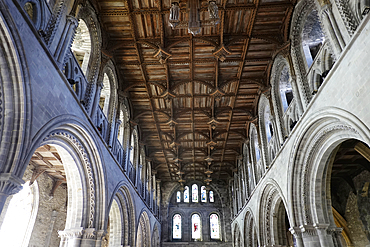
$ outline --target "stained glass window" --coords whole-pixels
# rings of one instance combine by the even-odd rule
[[[177,200],[175,201],[180,202],[181,202],[181,192],[179,191],[177,191]]]
[[[198,186],[195,184],[193,184],[192,187],[192,202],[198,202]]]
[[[220,238],[219,223],[219,219],[217,214],[211,214],[210,217],[210,227],[211,235],[211,239],[218,239]]]
[[[214,202],[214,196],[213,191],[210,191],[209,194],[209,200],[210,202]]]
[[[173,239],[181,239],[181,215],[179,214],[175,214],[173,217]]]
[[[184,202],[189,202],[189,187],[187,186],[185,186],[184,195]]]
[[[205,186],[202,186],[201,189],[201,201],[203,202],[207,202],[206,191],[206,190]]]
[[[193,214],[192,217],[192,239],[200,239],[201,237],[201,223],[200,216],[197,214]]]

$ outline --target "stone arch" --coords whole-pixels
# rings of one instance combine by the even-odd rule
[[[108,122],[112,124],[115,118],[115,114],[117,110],[118,104],[118,97],[117,93],[118,85],[118,79],[114,64],[113,64],[112,60],[109,60],[102,69],[99,73],[99,77],[98,82],[102,85],[106,74],[109,81],[110,91],[110,95],[107,108],[107,112],[108,114],[106,116],[108,120]]]
[[[260,137],[261,142],[262,146],[261,152],[262,154],[262,158],[266,167],[269,167],[274,157],[270,154],[276,154],[278,150],[277,150],[279,142],[278,135],[276,129],[276,124],[273,118],[274,114],[270,105],[269,99],[263,94],[260,98],[258,108],[258,121]],[[271,131],[272,129],[273,133],[268,134],[267,131]]]
[[[305,109],[311,100],[312,96],[310,92],[306,76],[308,69],[305,59],[304,53],[302,45],[302,33],[306,19],[313,9],[315,9],[317,4],[315,0],[308,0],[306,1],[299,1],[296,6],[292,16],[290,33],[291,45],[291,52],[294,69],[297,73],[297,83],[299,91],[302,101],[304,110]]]
[[[98,19],[92,6],[87,1],[86,5],[81,8],[78,14],[77,19],[82,19],[86,24],[89,30],[91,39],[91,50],[90,59],[88,65],[88,69],[86,77],[89,83],[95,84],[98,76],[100,63],[101,63],[101,46],[102,42],[101,31],[100,25]],[[92,97],[92,95],[88,95],[87,97]]]
[[[135,242],[136,232],[135,214],[135,210],[134,203],[132,199],[131,194],[126,183],[122,182],[115,187],[117,188],[113,191],[115,196],[111,199],[110,206],[115,199],[119,206],[121,218],[122,226],[122,239],[121,244],[124,246],[133,246]]]
[[[38,0],[20,0],[20,4],[23,10],[29,18],[37,31],[44,28],[46,19],[45,16],[45,5],[43,4]]]
[[[281,140],[284,140],[289,134],[292,128],[289,121],[290,119],[294,119],[291,121],[297,122],[298,120],[295,113],[300,106],[299,97],[299,93],[297,87],[296,82],[293,78],[291,71],[292,69],[288,61],[282,55],[278,55],[275,59],[272,67],[270,80],[271,86],[271,93],[274,111],[276,116],[276,122],[279,136]],[[292,98],[290,102],[286,101],[289,99],[283,99],[281,98],[287,94],[282,95],[281,90],[282,76],[287,76],[284,81],[286,83],[287,87],[290,86],[292,93]],[[282,102],[286,102],[287,106]],[[284,73],[284,75],[281,74]]]
[[[320,109],[302,128],[301,134],[297,139],[294,146],[296,147],[291,154],[289,172],[292,178],[292,182],[288,191],[290,199],[292,203],[293,213],[292,222],[293,228],[298,227],[316,237],[324,231],[336,234],[336,226],[332,224],[334,222],[332,213],[329,213],[326,196],[322,192],[326,185],[326,177],[327,161],[329,156],[336,147],[345,140],[354,139],[370,144],[369,134],[369,130],[360,120],[350,113],[338,108],[331,109]],[[291,198],[295,198],[294,202]]]
[[[258,243],[259,243],[257,230],[256,225],[253,214],[250,208],[248,208],[247,207],[246,212],[244,219],[244,246],[247,247],[255,247],[259,246]]]
[[[276,181],[269,179],[265,184],[265,186],[260,195],[260,202],[258,212],[259,210],[259,224],[261,245],[265,246],[288,245],[286,237],[286,232],[283,231],[288,228],[285,222],[285,213],[289,217],[287,210],[288,209],[286,200],[283,196],[282,192]]]
[[[144,209],[140,215],[137,228],[136,247],[149,247],[152,245],[151,244],[150,223],[148,214]]]
[[[23,46],[16,26],[4,3],[0,1],[0,44],[1,42],[0,53],[1,72],[0,81],[0,173],[14,173],[18,165],[18,162],[23,159],[26,154],[27,150],[26,146],[29,142],[30,126],[31,106],[31,97],[29,85],[29,81],[28,66],[25,60],[25,56]],[[17,182],[9,182],[2,184],[3,188],[2,192],[6,194],[13,194],[13,188],[20,186]]]
[[[95,144],[96,142],[92,134],[92,130],[84,128],[84,123],[72,116],[68,115],[62,115],[51,120],[41,129],[37,133],[26,157],[23,161],[21,166],[17,167],[15,174],[20,178],[25,171],[33,154],[38,147],[45,145],[52,145],[59,146],[65,152],[69,154],[74,164],[66,166],[67,182],[72,181],[68,187],[68,192],[71,196],[69,201],[66,224],[66,229],[60,233],[63,241],[69,241],[72,236],[76,238],[85,237],[99,240],[103,237],[105,221],[106,205],[106,181],[104,168],[101,161],[100,150]],[[68,124],[64,121],[68,119]],[[67,179],[70,175],[70,180]]]
[[[251,161],[254,174],[255,182],[256,185],[261,178],[265,171],[265,167],[262,160],[261,153],[262,149],[259,141],[260,139],[258,134],[257,127],[253,124],[251,124],[250,127],[249,132],[251,156]]]

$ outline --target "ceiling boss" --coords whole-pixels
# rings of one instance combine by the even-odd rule
[[[218,13],[218,6],[214,0],[209,0],[208,3],[209,20],[203,21],[200,20],[200,13],[199,15],[200,4],[199,0],[188,0],[187,5],[188,18],[189,18],[188,22],[184,21],[180,21],[180,8],[178,0],[171,3],[169,22],[172,29],[188,29],[188,32],[194,35],[198,34],[200,31],[202,26],[209,26],[213,25],[215,26],[219,23],[220,19]]]

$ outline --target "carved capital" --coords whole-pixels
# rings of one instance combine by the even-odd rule
[[[83,237],[85,239],[95,239],[96,235],[96,233],[95,228],[88,228],[84,230]]]
[[[62,240],[65,239],[70,239],[81,238],[84,232],[83,228],[81,227],[82,228],[72,229],[67,229],[62,231],[58,231],[59,236]]]
[[[0,194],[11,195],[18,193],[21,190],[22,186],[21,186],[24,182],[23,180],[19,178],[14,176],[13,174],[7,173],[2,173],[4,174],[0,174]]]

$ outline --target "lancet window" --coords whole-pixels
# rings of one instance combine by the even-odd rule
[[[201,188],[201,202],[207,202],[206,189],[205,185],[204,187],[203,185]]]
[[[192,239],[196,240],[200,240],[201,238],[201,219],[199,214],[193,214],[192,217],[191,221],[192,223]]]
[[[173,217],[173,239],[181,239],[182,235],[181,228],[182,221],[181,220],[181,215],[179,214],[175,214]]]
[[[184,195],[184,202],[187,202],[188,204],[189,200],[189,187],[187,186],[185,186]]]
[[[219,218],[217,214],[211,214],[210,217],[210,229],[211,239],[220,239],[220,233]]]
[[[192,187],[192,202],[198,202],[198,195],[199,191],[198,190],[198,186],[197,184],[193,184]]]

